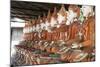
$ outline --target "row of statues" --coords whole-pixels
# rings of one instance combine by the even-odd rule
[[[45,51],[49,53],[59,54],[61,55],[60,58],[62,61],[69,62],[89,61],[94,61],[95,59],[95,13],[94,6],[80,6],[82,7],[75,5],[69,5],[68,10],[68,11],[66,10],[64,5],[62,5],[60,10],[57,13],[57,10],[55,6],[54,11],[51,15],[51,13],[49,9],[48,14],[46,17],[45,13],[43,17],[40,17],[39,15],[38,19],[34,19],[30,21],[26,21],[25,26],[23,31],[24,35],[23,37],[24,41],[19,44],[23,45],[27,45],[30,48],[38,49],[42,51]]]
[[[93,42],[94,42],[95,36],[95,20],[93,6],[82,6],[82,8],[79,7],[75,5],[70,5],[68,9],[68,11],[66,11],[66,8],[65,10],[64,6],[63,4],[59,12],[57,13],[56,7],[55,9],[54,7],[54,11],[52,15],[51,14],[49,10],[48,15],[46,18],[45,14],[43,18],[40,18],[40,15],[39,18],[36,20],[32,20],[32,22],[26,22],[26,24],[24,30],[24,39],[27,40],[42,40],[53,41],[62,40],[71,42],[68,40],[72,40],[79,39],[85,41],[87,41],[86,44],[89,45],[88,43],[90,43],[89,39],[90,40]],[[81,18],[80,19],[81,12],[82,14]],[[84,20],[81,19],[85,18],[84,19]],[[91,44],[93,44],[92,42]]]

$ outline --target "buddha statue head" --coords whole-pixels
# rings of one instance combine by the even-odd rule
[[[77,20],[76,17],[77,19],[80,15],[80,8],[76,5],[69,5],[68,11],[67,15],[68,13],[67,20],[66,24],[69,25],[72,23],[73,23],[74,19],[76,21]]]

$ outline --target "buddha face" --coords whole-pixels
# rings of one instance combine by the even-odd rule
[[[44,29],[44,24],[43,21],[40,25],[42,30]]]
[[[35,26],[33,26],[33,33],[35,30]]]
[[[62,15],[58,13],[58,18],[57,19],[59,24],[61,24],[64,20],[65,22],[66,17],[65,19],[65,16],[62,16]]]
[[[36,26],[36,31],[39,31],[40,27],[38,23]]]
[[[53,16],[51,19],[51,27],[56,27],[57,25],[57,21],[56,18],[55,20]]]
[[[83,16],[86,17],[90,14],[89,13],[93,12],[93,7],[91,6],[82,6],[82,9],[81,7],[83,14]]]
[[[77,17],[77,13],[72,10],[69,9],[67,14],[68,16],[67,15],[67,20],[68,20],[66,24],[68,25],[73,22],[74,18]]]
[[[51,26],[50,22],[46,21],[45,26],[45,30],[48,30],[46,31],[51,32]]]

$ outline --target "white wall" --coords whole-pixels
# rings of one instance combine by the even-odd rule
[[[23,38],[22,39],[23,33],[23,28],[11,28],[11,57],[15,52],[15,47],[14,46],[19,44],[19,43]]]

